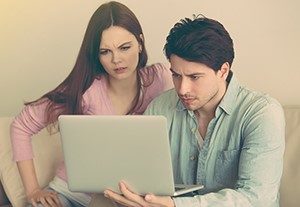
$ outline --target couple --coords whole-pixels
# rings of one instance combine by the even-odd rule
[[[142,29],[133,12],[121,3],[112,1],[101,5],[90,19],[74,68],[66,79],[58,86],[35,101],[27,103],[23,110],[14,120],[11,126],[11,136],[13,147],[14,159],[17,163],[30,206],[87,206],[91,199],[90,194],[70,192],[67,187],[67,176],[63,162],[57,170],[56,176],[47,188],[43,189],[39,186],[34,168],[32,147],[30,142],[31,136],[45,127],[52,129],[57,126],[57,117],[62,114],[117,115],[145,114],[150,115],[162,115],[167,117],[175,183],[190,184],[202,184],[206,187],[193,197],[165,197],[149,194],[144,197],[134,194],[124,183],[120,183],[121,195],[106,189],[104,196],[124,206],[147,206],[152,207],[209,206],[279,206],[279,188],[283,165],[284,139],[284,118],[282,109],[279,103],[271,97],[257,92],[253,92],[241,86],[230,69],[234,58],[233,42],[223,25],[216,21],[205,17],[186,18],[175,24],[168,36],[164,48],[165,54],[171,65],[170,70],[172,74],[161,64],[146,66],[147,56]],[[171,76],[175,89],[166,90],[172,87]]]

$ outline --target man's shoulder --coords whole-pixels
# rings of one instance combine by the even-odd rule
[[[178,101],[179,100],[176,92],[174,88],[173,88],[164,92],[154,99],[149,105],[147,111],[148,111],[154,114],[166,114],[172,112],[176,108]]]
[[[278,100],[277,100],[269,95],[269,94],[257,91],[250,90],[246,88],[242,87],[239,93],[240,98],[239,96],[240,101],[238,101],[240,106],[244,108],[249,112],[251,111],[255,112],[259,112],[271,110],[281,111],[283,110],[281,105]]]
[[[242,97],[242,99],[246,101],[255,103],[261,105],[275,104],[279,104],[279,102],[274,98],[269,95],[269,94],[257,91],[251,90],[247,88],[243,87],[241,87],[240,94]]]
[[[154,99],[151,103],[153,105],[161,105],[166,106],[170,107],[171,106],[176,107],[178,101],[178,97],[176,92],[174,88],[173,88],[164,92]]]

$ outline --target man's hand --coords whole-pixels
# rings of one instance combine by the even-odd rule
[[[170,196],[156,196],[152,194],[148,194],[143,197],[134,193],[128,188],[124,182],[120,182],[119,184],[119,188],[121,192],[123,195],[121,195],[117,193],[110,190],[105,190],[104,192],[104,196],[122,205],[130,207],[175,207],[174,201],[172,200]]]
[[[28,199],[31,204],[35,207],[38,206],[37,203],[41,203],[43,206],[48,207],[62,207],[62,206],[59,200],[56,192],[39,189],[35,189],[29,196],[28,194]]]

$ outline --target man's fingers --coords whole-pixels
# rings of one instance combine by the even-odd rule
[[[126,198],[135,202],[141,205],[142,206],[146,206],[146,203],[142,197],[136,194],[129,189],[124,182],[120,182],[119,186],[121,191]]]
[[[139,205],[139,204],[129,200],[124,197],[123,196],[113,192],[109,190],[107,190],[104,192],[104,196],[116,202],[125,206],[136,207],[141,207],[141,205]]]
[[[156,196],[152,194],[147,194],[145,197],[145,199],[148,203],[153,204],[158,204],[164,206],[173,206],[173,207],[175,206],[174,201],[170,198],[172,197],[166,196]]]

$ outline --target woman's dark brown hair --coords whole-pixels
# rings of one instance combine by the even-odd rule
[[[63,82],[60,84],[53,90],[43,95],[42,97],[35,101],[26,103],[26,105],[43,103],[44,101],[48,102],[45,113],[46,115],[46,122],[49,124],[55,124],[59,115],[64,114],[83,114],[82,103],[82,97],[84,93],[91,85],[95,79],[106,73],[99,60],[99,47],[103,31],[111,26],[119,26],[127,30],[133,34],[142,48],[141,52],[139,54],[139,59],[137,69],[145,67],[148,58],[143,38],[140,38],[143,34],[141,26],[138,20],[134,14],[129,8],[122,4],[114,1],[111,1],[100,6],[94,13],[91,18],[87,27],[83,41],[76,61],[73,69]],[[138,77],[137,75],[139,89],[130,109],[127,114],[133,113],[133,112],[139,105],[139,99],[141,92],[141,77],[138,72]]]

